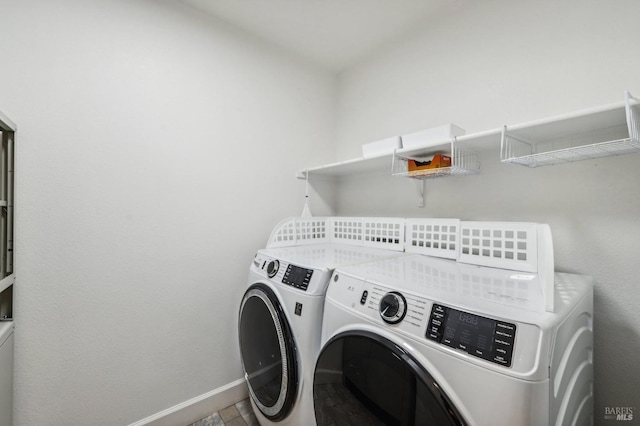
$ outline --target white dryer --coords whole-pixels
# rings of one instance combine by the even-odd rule
[[[592,279],[583,276],[555,273],[553,312],[548,312],[538,274],[466,264],[419,255],[401,257],[336,269],[327,291],[323,321],[322,348],[314,372],[315,411],[317,424],[456,425],[516,426],[521,425],[591,425],[593,415],[592,324]]]
[[[270,248],[259,250],[250,266],[248,286],[240,305],[238,325],[241,361],[255,414],[262,425],[312,425],[314,417],[312,387],[313,369],[320,346],[321,326],[325,293],[334,267],[404,254],[398,251],[331,243],[322,243],[290,247]]]

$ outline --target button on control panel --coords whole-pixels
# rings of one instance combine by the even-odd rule
[[[502,322],[497,322],[494,340],[495,348],[495,354],[493,357],[492,361],[505,365],[510,366],[513,352],[516,325]]]
[[[439,305],[434,304],[432,308],[431,314],[427,330],[427,338],[434,340],[441,343],[442,338],[442,334],[444,321],[446,313],[445,308]]]
[[[517,325],[510,323],[476,315],[437,304],[433,304],[425,337],[429,339],[450,347],[461,350],[469,354],[507,367],[511,367]]]

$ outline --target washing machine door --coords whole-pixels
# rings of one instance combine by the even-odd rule
[[[323,348],[317,362],[314,377],[314,406],[317,425],[344,424],[348,420],[349,424],[437,426],[452,425],[467,425],[449,398],[427,370],[412,356],[401,347],[381,336],[367,331],[351,331],[339,334],[327,342]]]
[[[282,307],[273,290],[263,284],[254,284],[245,293],[241,303],[238,322],[241,359],[245,377],[252,400],[265,417],[273,421],[279,421],[288,415],[296,399],[298,378],[297,351],[291,329]]]

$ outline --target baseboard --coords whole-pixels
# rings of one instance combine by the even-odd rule
[[[248,397],[248,390],[244,379],[240,379],[206,393],[181,403],[155,414],[131,424],[128,426],[183,426],[188,425],[211,414]]]

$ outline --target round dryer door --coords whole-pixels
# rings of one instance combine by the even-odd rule
[[[314,403],[317,426],[344,424],[348,417],[350,424],[393,425],[411,426],[426,425],[466,425],[455,406],[429,373],[417,360],[402,348],[384,337],[365,331],[352,331],[339,334],[330,340],[323,348],[317,362],[314,377]]]
[[[297,366],[295,342],[290,327],[283,310],[274,292],[267,285],[255,284],[246,291],[241,303],[238,322],[241,359],[246,381],[253,401],[265,417],[277,421],[287,416],[294,404],[297,392]]]

